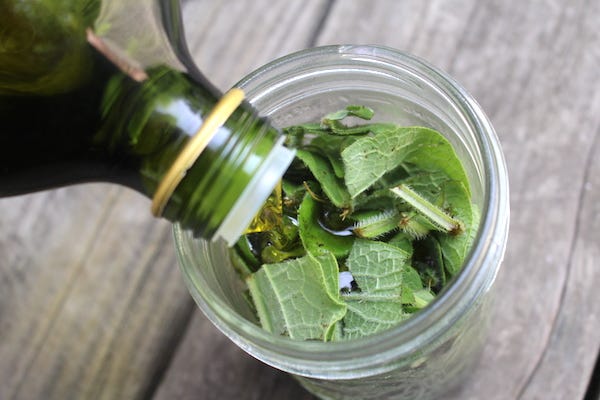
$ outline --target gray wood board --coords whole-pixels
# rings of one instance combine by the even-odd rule
[[[511,181],[511,234],[505,262],[497,281],[499,297],[493,318],[493,329],[476,372],[453,399],[582,399],[600,346],[600,308],[595,289],[600,283],[598,232],[600,228],[600,160],[598,140],[600,129],[600,1],[537,1],[533,2],[457,0],[249,1],[188,0],[184,5],[186,29],[192,54],[207,77],[224,90],[253,69],[278,56],[316,44],[371,43],[387,45],[413,53],[448,71],[470,91],[489,115],[503,144]],[[242,352],[220,333],[195,308],[178,271],[168,224],[150,218],[148,200],[130,191],[109,185],[86,185],[0,200],[0,399],[148,399],[311,399],[291,377],[264,365]]]

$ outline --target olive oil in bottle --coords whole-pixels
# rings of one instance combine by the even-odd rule
[[[33,0],[26,2],[7,0],[0,4],[0,114],[0,196],[16,195],[80,182],[103,181],[126,185],[153,199],[152,212],[194,231],[195,235],[209,239],[223,238],[230,244],[234,243],[271,192],[293,158],[293,152],[282,146],[282,137],[244,101],[242,91],[234,88],[223,97],[196,68],[185,46],[178,3],[172,0]]]

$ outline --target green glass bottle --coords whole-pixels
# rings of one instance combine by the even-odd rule
[[[223,238],[230,244],[236,241],[270,193],[293,158],[293,152],[283,147],[281,136],[244,101],[240,90],[233,91],[224,97],[206,80],[194,64],[186,48],[178,1],[173,0],[4,0],[0,4],[0,175],[0,197],[14,195],[82,182],[101,181],[123,184],[153,198],[153,211],[207,239]]]

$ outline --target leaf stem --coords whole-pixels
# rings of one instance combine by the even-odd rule
[[[453,232],[460,232],[462,226],[461,222],[447,214],[439,208],[424,198],[406,185],[401,184],[389,190],[401,198],[415,209],[441,230],[452,233]]]

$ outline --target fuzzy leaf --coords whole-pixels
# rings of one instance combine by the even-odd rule
[[[467,188],[468,182],[464,170],[451,145],[442,135],[430,129],[421,127],[395,127],[380,131],[376,135],[361,137],[342,151],[342,157],[345,167],[345,180],[352,199],[370,187],[387,173],[396,169],[401,166],[410,170],[439,171],[445,174],[448,178],[463,183]]]
[[[408,314],[403,311],[402,289],[405,275],[411,280],[411,285],[415,284],[414,276],[408,275],[406,271],[411,269],[409,262],[409,254],[397,247],[381,242],[361,239],[357,239],[348,257],[347,266],[359,288],[361,292],[353,292],[342,297],[347,303],[348,311],[344,321],[344,338],[349,339],[356,338],[372,334],[388,328],[407,318]]]
[[[302,340],[329,340],[334,334],[336,323],[343,318],[346,313],[346,305],[339,299],[338,284],[338,269],[335,257],[329,253],[314,258],[311,254],[304,257],[274,264],[265,264],[259,271],[248,277],[247,283],[261,323],[264,329],[275,334],[288,336],[293,339]]]

